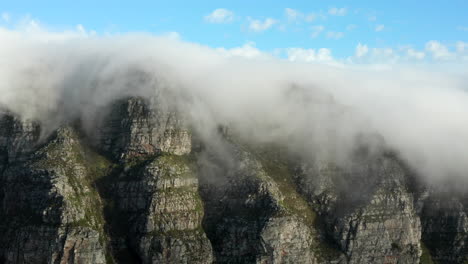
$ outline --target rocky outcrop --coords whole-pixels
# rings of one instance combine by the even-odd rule
[[[188,154],[191,150],[191,136],[189,131],[184,123],[180,113],[167,107],[156,98],[149,100],[141,98],[129,98],[117,101],[113,104],[109,113],[100,121],[99,128],[99,145],[101,149],[109,154],[114,158],[118,160],[125,160],[140,156],[151,155],[157,154],[161,152],[171,153],[177,155]]]
[[[106,248],[104,244],[103,221],[101,211],[101,202],[97,193],[92,186],[92,179],[99,176],[100,171],[105,169],[105,161],[99,157],[89,160],[92,156],[84,149],[79,140],[75,130],[69,127],[60,128],[47,142],[26,155],[15,147],[25,144],[30,148],[32,135],[38,134],[30,127],[36,127],[18,122],[13,126],[12,144],[7,147],[9,159],[1,179],[2,195],[2,204],[0,215],[3,220],[0,229],[2,235],[0,239],[0,258],[7,263],[105,263]]]
[[[2,113],[0,111],[0,148],[1,162],[0,166],[5,165],[9,162],[14,162],[17,158],[21,158],[23,153],[25,154],[33,150],[33,148],[38,142],[40,135],[40,127],[38,123],[32,120],[23,120],[16,116],[8,112]]]
[[[181,113],[162,104],[160,99],[127,98],[114,103],[109,113],[99,120],[95,133],[91,133],[79,123],[63,124],[50,135],[44,135],[39,123],[21,119],[9,113],[0,116],[0,257],[0,263],[266,263],[461,263],[467,262],[467,194],[436,191],[415,180],[414,176],[395,155],[386,153],[356,154],[354,160],[340,166],[325,160],[305,159],[294,156],[285,147],[278,144],[253,144],[239,139],[222,129],[207,140],[194,139]]]
[[[212,243],[217,263],[317,263],[317,257],[313,251],[313,246],[318,243],[314,239],[314,231],[312,225],[314,214],[292,186],[284,164],[266,164],[253,153],[239,145],[232,144],[228,146],[234,162],[225,168],[228,163],[216,160],[217,155],[212,155],[211,160],[214,170],[210,172],[206,171],[202,178],[202,195],[207,207],[204,226]]]
[[[114,208],[107,208],[112,212],[108,216],[108,220],[111,230],[110,236],[118,245],[115,250],[117,261],[125,262],[126,258],[131,258],[134,262],[151,263],[212,263],[211,245],[205,234],[201,225],[203,214],[203,205],[198,192],[198,181],[196,174],[195,167],[188,157],[182,157],[170,154],[164,154],[155,158],[146,159],[137,163],[131,167],[126,166],[120,171],[111,175],[105,185],[108,190],[107,199],[114,203]],[[126,232],[122,232],[121,228],[125,228]]]
[[[428,257],[439,263],[466,263],[468,260],[468,211],[467,205],[463,203],[463,198],[455,192],[450,193],[433,190],[433,191],[426,193],[426,197],[423,197],[423,206],[420,214],[422,223],[422,240],[427,250]]]
[[[345,170],[329,164],[318,162],[308,167],[299,168],[297,178],[303,192],[315,207],[322,218],[328,237],[346,254],[348,263],[418,263],[421,253],[420,245],[421,233],[421,226],[419,218],[414,207],[413,195],[409,192],[406,184],[407,176],[404,169],[397,160],[390,155],[382,155],[381,157],[357,160]],[[355,192],[348,192],[350,187]]]
[[[155,99],[148,101],[141,98],[129,98],[115,103],[110,114],[102,121],[99,148],[118,162],[113,172],[100,183],[100,190],[108,202],[106,218],[114,256],[116,262],[169,263],[212,263],[211,245],[201,226],[203,215],[203,205],[198,193],[198,181],[196,167],[190,155],[191,149],[191,136],[178,112],[165,108],[163,104],[158,104]]]

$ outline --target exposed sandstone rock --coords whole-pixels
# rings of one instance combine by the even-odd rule
[[[155,99],[151,101],[140,98],[130,98],[117,101],[113,105],[109,114],[105,116],[100,125],[99,144],[103,150],[109,153],[117,160],[125,160],[141,156],[156,154],[162,152],[171,153],[177,155],[182,155],[190,153],[191,149],[191,135],[181,117],[181,114],[174,110],[166,109],[166,107]]]
[[[342,167],[326,161],[298,161],[281,149],[236,142],[225,130],[212,146],[209,142],[199,142],[192,147],[192,135],[181,113],[157,103],[139,98],[130,98],[116,102],[98,126],[97,139],[81,133],[79,126],[63,125],[51,135],[41,135],[40,124],[6,114],[0,118],[0,263],[297,263],[414,263],[436,261],[440,263],[463,263],[467,261],[467,194],[439,193],[414,182],[403,163],[392,155],[381,154],[368,157],[356,156],[356,160]]]
[[[384,155],[380,157],[365,158],[361,160],[357,160],[345,170],[339,168],[331,164],[319,162],[311,166],[299,169],[297,179],[300,184],[302,191],[314,205],[319,214],[324,220],[327,236],[331,238],[346,255],[349,263],[418,263],[421,253],[420,243],[421,235],[421,226],[419,218],[414,207],[413,195],[407,189],[407,175],[404,168],[392,156]]]
[[[0,212],[1,218],[4,219],[0,228],[2,235],[0,239],[0,256],[7,263],[105,263],[105,257],[106,251],[104,243],[103,221],[101,213],[101,202],[97,193],[92,186],[91,179],[98,176],[99,172],[102,168],[98,158],[89,163],[86,159],[87,154],[80,142],[75,131],[70,126],[59,129],[47,142],[25,156],[25,152],[14,149],[1,179],[2,195],[2,206]],[[25,129],[26,136],[16,131],[13,147],[23,144],[31,144],[29,134],[34,132]]]
[[[137,260],[143,263],[212,263],[211,245],[201,226],[203,215],[203,205],[198,192],[198,181],[194,165],[185,157],[167,154],[158,157],[143,161],[112,175],[108,182],[109,198],[116,206],[112,208],[113,214],[108,218],[113,228],[110,235],[112,239],[128,242],[119,250],[123,252],[135,252]],[[124,227],[127,231],[122,234],[120,227]]]

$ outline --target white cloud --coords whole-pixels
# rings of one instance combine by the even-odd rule
[[[208,15],[204,17],[207,22],[214,23],[228,23],[232,22],[234,18],[234,14],[232,11],[222,8],[218,8]]]
[[[323,30],[324,32],[325,27],[322,25],[318,25],[316,26],[312,26],[312,30],[311,37],[314,38],[318,37]]]
[[[39,21],[34,19],[29,16],[24,16],[15,24],[16,30],[10,32],[4,27],[0,27],[0,35],[5,35],[7,31],[11,37],[22,38],[39,43],[62,42],[67,41],[71,41],[77,39],[84,39],[93,36],[97,35],[95,31],[88,31],[80,24],[71,29],[59,32],[47,31],[44,27]]]
[[[338,16],[342,16],[346,15],[347,11],[347,9],[345,8],[339,8],[333,7],[329,9],[328,12],[331,15]]]
[[[179,33],[175,31],[171,31],[173,32],[168,32],[164,35],[171,39],[178,40],[182,39],[181,38],[181,37],[180,33]]]
[[[359,43],[356,48],[355,55],[358,58],[365,56],[368,52],[369,50],[367,45],[363,45],[360,43]]]
[[[331,50],[326,48],[321,48],[318,50],[313,49],[293,48],[288,48],[290,49],[286,49],[287,56],[289,61],[298,62],[332,62],[333,60],[331,53]]]
[[[301,21],[309,22],[309,23],[315,20],[318,16],[317,14],[312,13],[306,14],[299,11],[295,9],[289,8],[285,8],[285,15],[289,23],[290,22],[303,22]]]
[[[468,43],[466,42],[458,41],[456,44],[456,49],[458,53],[464,53],[462,52],[468,51]]]
[[[435,59],[446,60],[453,58],[453,54],[449,51],[447,47],[439,42],[434,40],[432,41],[427,42],[425,47],[428,52],[432,53],[432,57]]]
[[[373,55],[377,56],[390,57],[394,55],[394,50],[391,48],[375,48],[371,51],[373,51]]]
[[[42,37],[43,33],[45,30],[41,25],[39,21],[28,16],[25,16],[18,22],[16,26],[22,31],[23,31],[31,35],[35,35],[40,36]],[[74,34],[80,33],[75,30],[74,29]],[[59,35],[63,35],[61,34],[56,34]]]
[[[275,24],[277,23],[277,21],[271,18],[267,18],[263,21],[259,20],[255,20],[251,19],[250,20],[249,28],[251,31],[258,32],[264,31],[270,28]]]
[[[410,47],[407,51],[407,55],[409,58],[416,59],[420,60],[425,58],[425,54],[424,52],[415,50],[411,48]]]
[[[397,48],[399,49],[393,49],[389,47],[377,48],[370,48],[368,45],[359,43],[356,47],[354,57],[348,57],[348,62],[353,63],[360,63],[379,65],[392,64],[400,62],[398,61],[411,62],[417,62],[422,60],[426,58],[426,53],[423,51],[415,49],[410,46],[402,47]],[[353,60],[358,59],[360,60]]]
[[[300,12],[294,9],[290,8],[285,8],[285,12],[286,16],[289,21],[295,21],[299,19],[303,16]]]
[[[247,42],[247,43],[240,47],[236,47],[231,49],[218,48],[217,50],[223,55],[227,57],[239,57],[252,59],[253,58],[269,57],[271,56],[261,51],[257,48],[255,47],[255,43],[253,42]]]
[[[458,58],[463,61],[468,61],[468,42],[466,42],[458,41],[456,44],[456,49]]]
[[[244,138],[273,142],[308,150],[307,154],[320,157],[318,150],[331,148],[324,157],[332,157],[328,154],[354,153],[357,135],[380,134],[390,149],[397,151],[408,165],[422,176],[443,178],[453,175],[467,177],[468,166],[467,149],[461,142],[468,141],[466,77],[452,74],[450,68],[443,65],[441,71],[434,71],[431,64],[428,71],[417,67],[395,65],[391,70],[377,72],[365,65],[360,72],[352,65],[339,70],[329,67],[288,63],[274,59],[265,64],[235,59],[227,59],[218,52],[202,45],[147,35],[121,35],[87,39],[76,33],[80,42],[70,37],[70,33],[42,32],[41,36],[25,31],[11,31],[1,28],[0,33],[0,54],[11,63],[0,68],[2,78],[0,104],[21,116],[43,120],[57,120],[56,126],[72,117],[95,120],[101,106],[107,105],[117,98],[136,95],[154,99],[155,87],[162,80],[175,100],[167,100],[170,107],[180,107],[189,114],[195,131],[212,141],[212,136],[219,124],[229,124]],[[333,60],[330,49],[296,49],[288,50],[288,60],[311,62]],[[248,43],[242,47],[223,52],[255,57],[260,53],[254,45]],[[395,58],[393,49],[376,49],[375,54]],[[135,72],[144,74],[134,89],[129,89],[135,80]],[[284,96],[297,83],[300,93]],[[64,76],[77,77],[88,80],[77,87],[75,78],[64,78]],[[49,45],[43,45],[42,39],[51,41],[51,37],[56,40]],[[303,95],[313,100],[299,100],[295,95]],[[109,63],[103,63],[110,55],[114,59]],[[336,144],[344,148],[336,151]],[[52,131],[56,127],[45,127]],[[329,146],[328,142],[337,143]]]
[[[82,34],[86,34],[86,31],[83,25],[79,24],[76,26],[77,31]]]
[[[344,33],[342,32],[338,32],[330,31],[328,32],[327,33],[327,38],[332,39],[340,39],[344,37]]]
[[[4,11],[1,15],[1,17],[3,21],[8,23],[9,22],[10,22],[11,17],[9,13],[5,12]]]
[[[436,61],[453,62],[468,62],[468,42],[459,41],[449,47],[437,41],[430,41],[426,43],[424,50],[416,49],[410,45],[406,46],[401,46],[397,48],[386,47],[378,48],[372,48],[365,44],[360,43],[356,46],[354,56],[350,56],[345,60],[349,63],[356,63],[360,64],[364,63],[377,65],[389,65],[401,62],[408,63],[417,63],[426,62],[426,58],[431,58]]]
[[[466,26],[459,26],[458,25],[457,30],[462,31],[468,31],[468,27]]]
[[[370,57],[370,61],[374,63],[388,64],[392,64],[397,63],[400,58],[400,54],[399,56],[392,48],[372,48],[372,53]]]
[[[378,24],[380,25],[376,25],[375,30],[377,32],[383,31],[385,27],[383,24]]]

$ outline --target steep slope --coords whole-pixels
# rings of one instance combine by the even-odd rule
[[[177,113],[163,109],[158,104],[139,98],[130,98],[115,103],[113,111],[102,124],[99,146],[103,152],[108,154],[117,164],[113,171],[99,183],[100,191],[107,201],[106,218],[115,261],[122,263],[132,262],[140,263],[212,263],[211,245],[201,226],[203,215],[203,205],[198,193],[198,181],[196,167],[190,157],[191,147],[191,135],[182,122]]]
[[[134,97],[116,101],[91,132],[78,121],[58,127],[52,134],[42,135],[40,123],[21,119],[6,111],[0,118],[0,263],[301,263],[463,263],[467,262],[468,228],[466,193],[444,191],[417,181],[417,177],[393,154],[381,152],[371,153],[357,151],[353,160],[339,166],[331,161],[294,156],[286,146],[275,143],[255,144],[232,135],[224,128],[205,140],[190,129],[182,113],[164,106],[159,99],[146,99]]]
[[[103,220],[101,212],[102,202],[93,186],[93,181],[100,176],[106,168],[106,160],[93,155],[83,147],[75,130],[69,126],[58,129],[46,143],[35,148],[30,147],[38,143],[39,127],[30,123],[13,120],[12,134],[8,135],[12,143],[6,148],[9,158],[1,179],[2,195],[2,207],[0,213],[2,220],[0,231],[0,256],[3,261],[9,263],[105,263],[105,238],[103,230]],[[20,145],[28,146],[18,149]],[[32,151],[27,153],[28,148]]]
[[[455,191],[450,194],[433,191],[427,193],[427,197],[424,197],[422,209],[420,214],[422,223],[422,240],[427,248],[428,252],[436,263],[468,263],[468,212],[467,203],[463,204],[463,199]]]
[[[345,170],[322,161],[300,167],[296,176],[303,193],[307,196],[309,201],[314,205],[323,221],[323,225],[329,238],[347,255],[348,263],[418,263],[421,253],[420,245],[421,231],[420,221],[414,206],[413,197],[406,185],[406,172],[396,159],[390,155],[383,155],[379,157],[359,158]]]
[[[109,112],[100,123],[98,136],[100,149],[104,152],[108,153],[111,157],[117,160],[123,160],[130,159],[134,157],[157,154],[161,152],[172,153],[176,155],[181,155],[190,153],[191,149],[191,138],[190,131],[186,128],[180,113],[172,109],[169,109],[156,98],[149,100],[135,97],[120,100],[112,104],[111,110]]]
[[[315,214],[304,199],[297,191],[288,167],[288,162],[284,160],[278,160],[275,154],[276,149],[266,150],[259,148],[254,150],[246,145],[227,139],[222,148],[223,155],[214,149],[207,151],[207,155],[203,161],[201,177],[202,187],[202,196],[206,205],[205,229],[213,245],[216,263],[327,263],[334,259],[338,263],[342,257],[339,252],[330,248],[319,239],[315,226]]]

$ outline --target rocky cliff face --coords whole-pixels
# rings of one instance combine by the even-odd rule
[[[307,196],[323,219],[323,226],[328,232],[329,237],[347,257],[348,263],[418,263],[421,253],[420,245],[421,233],[421,227],[420,220],[416,213],[412,194],[408,191],[406,182],[407,178],[406,172],[395,158],[389,155],[382,154],[382,156],[359,159],[352,164],[345,170],[337,168],[330,164],[319,163],[309,167],[299,169],[298,180],[302,182],[301,187],[302,192]],[[351,192],[347,191],[349,187],[357,191]]]
[[[38,141],[39,127],[29,122],[22,122],[8,116],[11,127],[5,131],[5,137],[11,139],[6,146],[7,158],[1,179],[1,190],[2,206],[0,212],[2,221],[0,229],[2,234],[0,241],[1,261],[8,263],[105,263],[106,252],[102,213],[102,202],[92,182],[96,178],[100,177],[105,169],[106,161],[100,157],[95,157],[80,143],[78,134],[73,128],[66,126],[59,129],[48,139],[44,142]],[[18,149],[22,145],[27,147]]]
[[[279,169],[288,174],[286,169],[279,166],[262,163],[261,159],[239,146],[230,145],[233,163],[225,167],[225,162],[213,162],[219,166],[214,172],[208,173],[202,179],[203,183],[201,191],[207,207],[204,226],[208,236],[212,242],[216,260],[221,263],[317,263],[317,258],[313,252],[314,238],[314,232],[312,224],[314,215],[303,199],[297,194],[289,181],[287,182],[280,178],[276,178],[282,171],[277,171],[275,176],[272,172]]]
[[[466,263],[468,254],[468,233],[467,200],[463,196],[442,194],[436,191],[428,191],[423,199],[423,204],[421,210],[422,231],[423,231],[422,241],[426,250],[432,252],[434,260],[440,263]]]
[[[117,102],[99,123],[93,137],[83,131],[79,122],[64,124],[50,135],[41,135],[41,124],[4,113],[0,119],[0,263],[463,263],[467,261],[468,218],[466,194],[441,192],[414,181],[414,176],[394,155],[386,153],[367,155],[356,154],[356,159],[341,167],[328,161],[296,159],[281,146],[249,144],[224,132],[217,134],[212,143],[198,140],[178,110],[164,107],[156,100],[150,101],[139,98],[128,98]]]
[[[120,160],[125,160],[140,156],[154,155],[162,152],[171,153],[177,155],[182,155],[190,153],[191,149],[191,138],[190,131],[186,129],[180,113],[171,110],[159,105],[157,99],[149,100],[144,100],[141,98],[131,98],[119,101],[113,104],[109,113],[100,124],[98,137],[99,141],[99,148],[110,155],[115,159]]]

